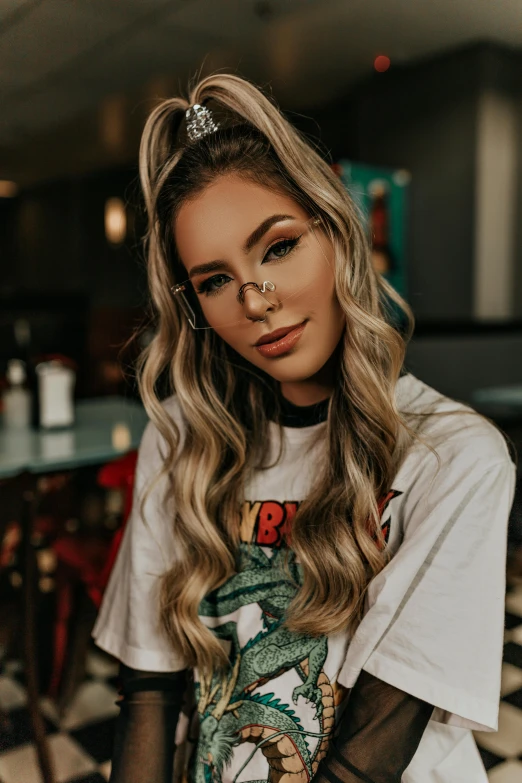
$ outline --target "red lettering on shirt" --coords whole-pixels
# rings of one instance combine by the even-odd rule
[[[255,543],[267,546],[276,546],[280,544],[282,532],[281,528],[285,520],[285,510],[283,505],[277,501],[263,501],[259,511],[256,532],[257,533]]]

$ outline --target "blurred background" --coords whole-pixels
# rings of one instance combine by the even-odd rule
[[[290,121],[319,143],[333,168],[362,207],[373,244],[375,266],[408,299],[416,318],[416,331],[408,349],[407,369],[430,385],[490,416],[508,434],[517,455],[522,443],[522,8],[519,0],[439,0],[435,3],[385,0],[0,0],[0,493],[0,783],[107,780],[115,713],[115,663],[92,647],[89,636],[128,513],[137,445],[145,422],[129,367],[150,331],[129,346],[128,340],[147,320],[146,278],[140,241],[145,227],[137,170],[137,150],[145,118],[159,100],[185,91],[188,78],[223,69],[248,77],[272,93]],[[509,526],[505,656],[499,733],[476,737],[493,783],[522,782],[522,489],[519,479]]]

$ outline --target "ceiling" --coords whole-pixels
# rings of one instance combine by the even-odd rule
[[[485,40],[522,48],[522,0],[295,0],[34,0],[0,0],[0,178],[11,178],[25,185],[45,178],[129,160],[135,153],[144,118],[158,99],[185,89],[188,76],[218,69],[232,69],[271,89],[284,109],[306,111],[344,93],[352,84],[371,71],[374,56],[385,52],[396,65],[449,48]]]

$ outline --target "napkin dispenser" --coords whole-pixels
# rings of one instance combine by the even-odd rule
[[[38,363],[36,371],[38,390],[38,422],[40,427],[48,429],[74,425],[74,393],[76,374],[73,369],[55,360]]]

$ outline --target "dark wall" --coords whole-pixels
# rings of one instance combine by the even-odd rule
[[[10,202],[0,228],[0,292],[7,296],[10,291],[31,290],[40,292],[43,296],[47,293],[81,292],[87,295],[92,307],[135,307],[143,302],[146,285],[139,240],[143,229],[137,190],[136,173],[133,168],[119,171],[103,172],[87,177],[50,183],[34,188]],[[106,198],[118,196],[127,203],[128,235],[123,245],[113,246],[106,241],[104,229],[104,210]]]
[[[522,333],[520,323],[513,322],[512,331],[472,329],[463,334],[458,322],[472,323],[473,316],[476,151],[479,98],[487,90],[512,96],[519,104],[522,129],[522,53],[494,45],[481,44],[403,68],[393,66],[386,74],[376,74],[341,101],[316,113],[315,122],[300,120],[303,130],[319,138],[333,161],[343,157],[371,164],[408,169],[412,175],[410,194],[408,298],[416,316],[418,328],[407,352],[407,365],[413,373],[442,392],[466,401],[472,401],[473,390],[481,387],[522,383]],[[522,221],[518,221],[515,246],[514,319],[522,317]],[[522,157],[520,153],[518,161],[518,204],[522,204]],[[444,334],[440,323],[446,323],[448,328]],[[421,328],[424,322],[430,334]]]
[[[122,169],[69,180],[57,181],[36,187],[9,201],[0,199],[0,329],[2,340],[0,348],[0,383],[7,359],[20,354],[21,347],[17,345],[15,324],[22,319],[30,328],[29,354],[33,358],[44,353],[62,353],[77,361],[79,369],[76,387],[77,396],[93,396],[117,393],[130,393],[131,383],[124,374],[123,367],[128,367],[138,346],[125,347],[130,337],[143,322],[145,304],[148,298],[145,269],[142,259],[141,238],[144,232],[144,222],[134,169]],[[127,204],[128,234],[124,243],[117,246],[110,245],[105,236],[104,219],[105,201],[111,197],[121,197]]]
[[[17,276],[15,260],[15,234],[14,227],[18,206],[18,199],[8,198],[0,198],[0,287],[12,286]]]
[[[472,317],[473,220],[475,175],[476,110],[480,82],[478,64],[482,53],[472,49],[405,68],[393,68],[386,74],[376,74],[353,93],[347,110],[332,116],[326,115],[323,121],[324,134],[330,141],[335,157],[346,156],[343,144],[344,129],[349,126],[354,159],[367,163],[410,170],[412,177],[410,192],[408,297],[418,318],[456,319]]]
[[[500,386],[522,384],[522,322],[517,325],[513,324],[513,329],[505,330],[492,328],[473,331],[456,329],[452,332],[435,332],[431,334],[423,333],[422,329],[414,337],[408,347],[406,363],[409,370],[428,384],[445,394],[468,403],[473,402],[473,392],[477,389]]]
[[[371,164],[408,169],[412,175],[410,194],[408,298],[419,319],[456,320],[471,319],[473,315],[474,218],[476,165],[477,115],[480,95],[486,90],[506,92],[514,96],[521,96],[522,56],[519,52],[490,44],[479,44],[404,67],[393,65],[388,73],[375,74],[342,100],[316,113],[315,118],[321,129],[320,138],[335,160],[344,157]],[[517,315],[522,314],[522,228],[517,243]],[[317,135],[317,127],[311,121],[302,122],[302,128]],[[522,159],[521,155],[519,184],[522,190]]]

